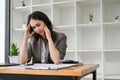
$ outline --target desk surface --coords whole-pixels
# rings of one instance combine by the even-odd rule
[[[82,76],[91,72],[97,69],[99,66],[98,64],[83,64],[85,65],[80,65],[79,67],[79,65],[72,67],[67,68],[58,70],[40,70],[26,69],[12,69],[5,67],[0,67],[0,74],[20,74],[35,75],[47,75],[51,76],[49,75],[53,76],[51,75],[58,76]]]

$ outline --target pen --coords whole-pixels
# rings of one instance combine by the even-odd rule
[[[34,66],[34,69],[50,69],[50,67],[46,67],[40,66]]]

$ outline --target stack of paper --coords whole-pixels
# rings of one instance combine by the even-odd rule
[[[27,65],[29,66],[24,65],[12,66],[9,68],[13,68],[26,69],[54,69],[52,70],[60,69],[73,66],[78,65],[76,64],[57,64],[59,65],[53,64],[35,64],[33,65]]]

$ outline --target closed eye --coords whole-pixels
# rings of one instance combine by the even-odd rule
[[[39,25],[41,24],[36,24],[37,27],[41,26]]]

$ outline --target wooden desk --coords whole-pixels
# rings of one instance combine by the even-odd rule
[[[39,80],[37,79],[42,80],[79,80],[83,77],[87,75],[92,73],[93,75],[93,80],[97,80],[96,77],[96,71],[99,66],[98,64],[85,64],[81,66],[78,65],[73,67],[57,70],[41,70],[25,69],[12,69],[4,67],[0,67],[0,80],[14,80],[18,79],[16,80],[22,80],[20,79],[25,80]]]

